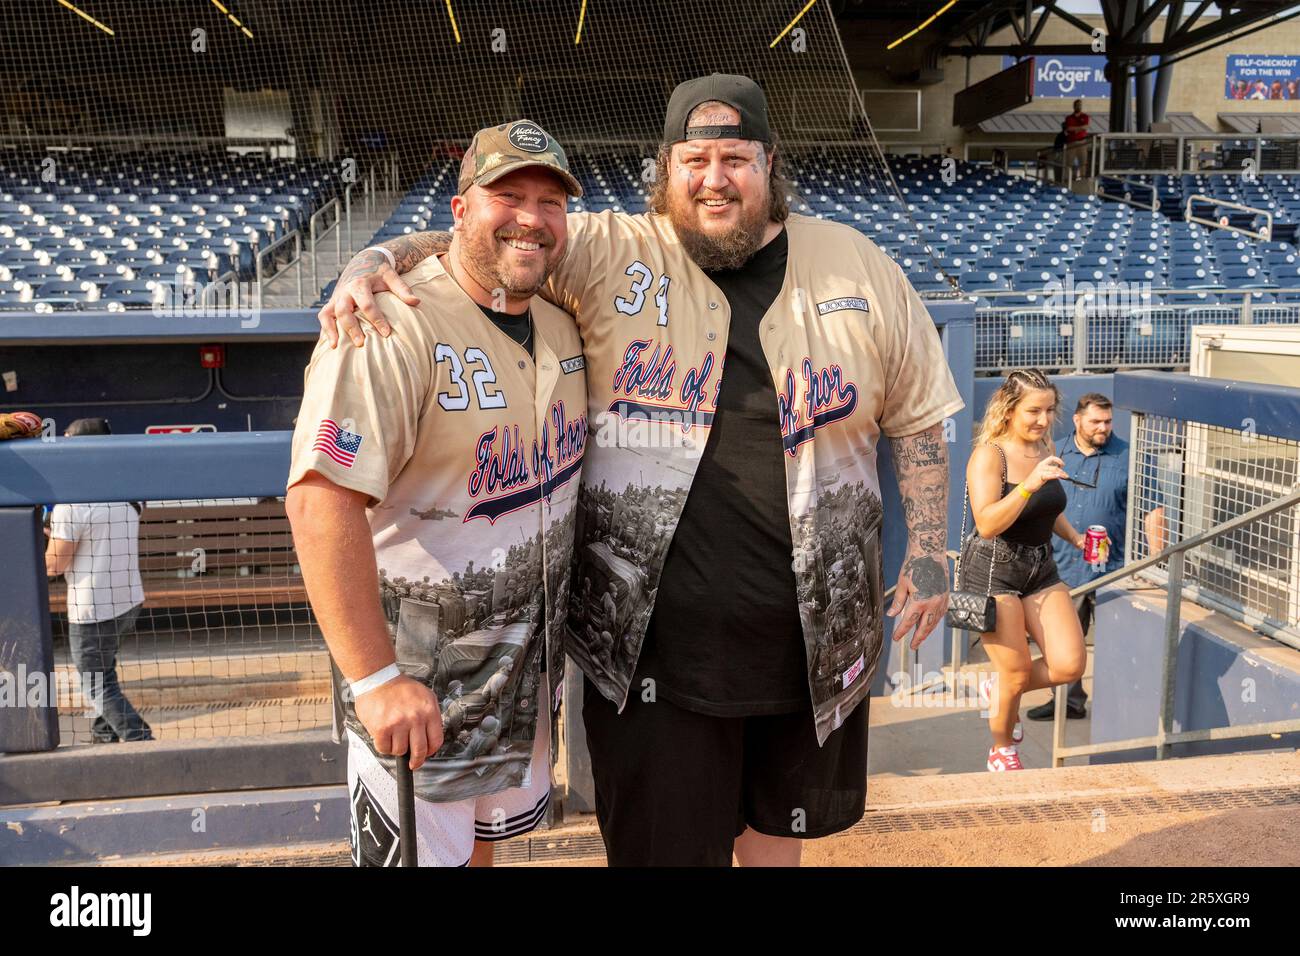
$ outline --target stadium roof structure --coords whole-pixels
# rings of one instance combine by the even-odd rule
[[[985,55],[1092,54],[1092,24],[1057,5],[1056,0],[959,0],[909,42],[938,46],[943,55],[981,56]],[[1105,21],[1108,54],[1123,58],[1200,52],[1203,44],[1265,26],[1276,17],[1300,15],[1300,7],[1292,0],[1222,0],[1218,5],[1220,16],[1206,16],[1211,4],[1168,0],[1098,0],[1098,11]],[[836,14],[842,19],[864,19],[922,23],[933,11],[932,6],[912,0],[846,0]],[[1042,29],[1051,16],[1077,27],[1081,32],[1077,43],[1048,43],[1041,40]],[[1015,33],[1016,42],[989,46],[990,36],[1008,27]]]
[[[1149,130],[1151,122],[1164,120],[1174,64],[1299,16],[1300,5],[1293,0],[1219,0],[1216,6],[1208,0],[1098,0],[1098,11],[1104,23],[1104,51],[1097,50],[1096,24],[1058,6],[1057,0],[960,0],[937,11],[919,8],[915,0],[846,0],[839,15],[842,20],[885,20],[914,25],[888,48],[915,50],[932,69],[947,56],[977,57],[1010,55],[1019,58],[1037,55],[1105,55],[1105,76],[1111,83],[1109,130]],[[1044,41],[1042,28],[1054,17],[1078,29],[1077,42]],[[1015,42],[989,43],[993,35],[1010,28]],[[1206,16],[1213,5],[1219,16]]]
[[[1288,134],[1300,134],[1300,113],[1243,113],[1218,113],[1218,119],[1233,131],[1250,134],[1255,134],[1259,127],[1260,122],[1267,120],[1281,123],[1281,132]]]
[[[1069,111],[1068,106],[1062,106],[1061,110],[1051,111],[1019,109],[980,122],[977,127],[981,132],[1004,134],[1045,134],[1053,136],[1060,131],[1062,119]],[[1172,132],[1182,134],[1212,133],[1216,131],[1191,113],[1181,112],[1177,113],[1167,113],[1165,119],[1172,124]],[[1090,133],[1109,133],[1109,119],[1104,113],[1092,116],[1089,126]],[[1254,131],[1253,120],[1250,131]]]

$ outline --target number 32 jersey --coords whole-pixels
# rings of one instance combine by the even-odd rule
[[[344,589],[379,588],[401,669],[429,685],[441,703],[445,738],[441,749],[415,773],[416,792],[425,799],[452,802],[525,784],[540,706],[556,706],[562,681],[563,639],[578,483],[587,441],[585,362],[572,317],[537,297],[532,302],[535,359],[494,324],[455,282],[435,255],[403,277],[421,303],[413,309],[386,292],[377,301],[394,332],[388,339],[372,334],[359,349],[344,336],[335,350],[321,337],[306,371],[304,397],[294,432],[290,487],[312,469],[334,483],[366,494],[380,581],[338,581]],[[373,746],[344,694],[345,725]]]

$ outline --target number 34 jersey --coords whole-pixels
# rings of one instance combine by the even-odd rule
[[[578,483],[588,437],[585,367],[578,331],[571,316],[538,298],[532,301],[535,359],[493,323],[447,273],[438,257],[430,257],[403,277],[421,303],[413,309],[386,292],[377,301],[393,329],[391,337],[369,335],[361,349],[343,337],[335,350],[322,337],[306,370],[304,396],[294,435],[289,486],[311,471],[370,497],[368,514],[380,579],[339,581],[335,586],[357,592],[378,587],[402,671],[430,685],[441,703],[445,743],[415,775],[417,793],[426,800],[453,801],[525,785],[540,706],[556,706],[562,684],[563,639]],[[346,694],[342,694],[345,723],[373,747]]]
[[[781,434],[796,587],[817,736],[821,743],[866,696],[883,650],[882,520],[876,449],[882,437],[908,436],[928,429],[963,407],[932,319],[897,265],[866,237],[844,224],[791,215],[787,221],[788,256],[783,286],[757,329],[777,396],[770,413]],[[544,293],[575,315],[587,358],[592,437],[579,496],[567,650],[605,696],[619,705],[647,689],[631,684],[674,534],[711,431],[724,374],[732,308],[722,291],[690,258],[666,216],[601,212],[569,215],[568,250]],[[751,489],[731,484],[722,493],[744,495]],[[728,589],[736,584],[720,575],[712,585]]]

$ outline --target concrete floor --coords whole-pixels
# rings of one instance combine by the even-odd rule
[[[872,698],[869,740],[868,771],[870,776],[903,776],[984,771],[992,738],[987,718],[980,716],[980,705],[968,691],[983,677],[992,674],[986,653],[978,643],[970,651],[970,660],[954,683],[950,667],[944,671],[947,691],[936,687],[933,691],[876,696]],[[1052,698],[1054,690],[1043,689],[1025,694],[1021,703],[1021,721],[1025,737],[1018,749],[1026,769],[1051,766],[1053,722],[1028,720],[1024,712]],[[1066,745],[1087,744],[1090,740],[1093,651],[1090,646],[1083,685],[1088,698],[1089,717],[1066,720]],[[1072,758],[1067,764],[1084,763],[1084,758]]]

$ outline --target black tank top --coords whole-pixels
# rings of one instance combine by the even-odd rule
[[[1013,524],[999,535],[1006,541],[1029,546],[1040,546],[1051,541],[1054,523],[1067,506],[1067,495],[1059,480],[1052,480],[1045,483],[1041,489],[1031,495],[1021,513]],[[994,442],[994,446],[1002,457],[1003,498],[1016,486],[1007,480],[1007,463],[1004,451]]]

